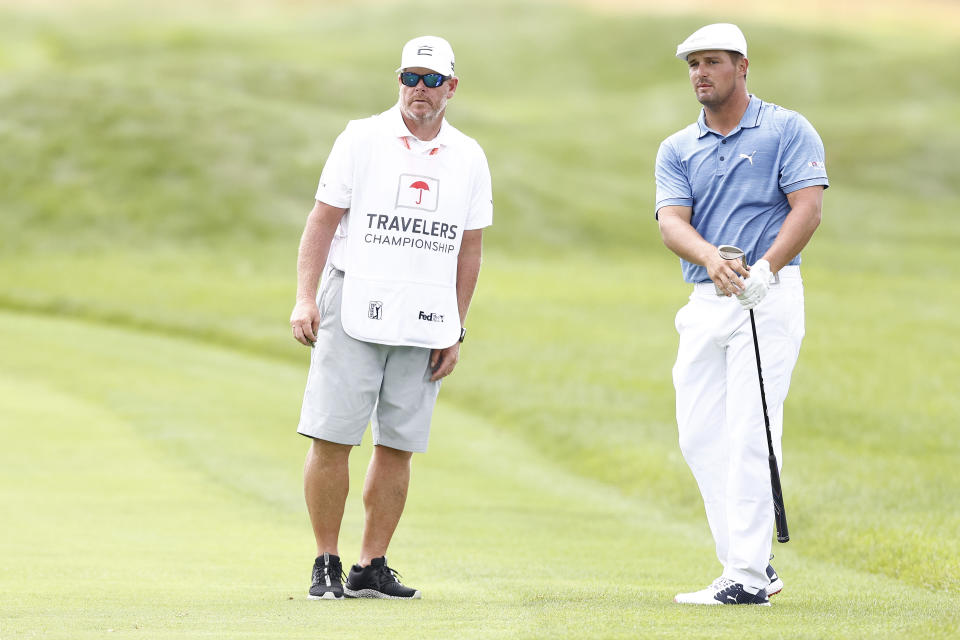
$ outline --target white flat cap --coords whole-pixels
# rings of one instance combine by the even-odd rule
[[[690,53],[708,50],[718,50],[735,51],[747,57],[747,45],[744,35],[737,25],[727,23],[718,23],[705,26],[696,31],[677,47],[676,57],[685,61]]]

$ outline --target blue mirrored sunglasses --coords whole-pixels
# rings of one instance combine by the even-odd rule
[[[429,73],[421,75],[413,72],[404,72],[400,73],[401,83],[408,87],[416,87],[422,78],[425,87],[432,88],[438,87],[451,77],[437,73]]]

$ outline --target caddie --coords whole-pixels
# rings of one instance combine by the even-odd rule
[[[356,597],[403,599],[420,598],[420,591],[401,584],[385,555],[405,505],[413,453],[427,450],[431,417],[442,379],[454,371],[466,332],[465,321],[479,274],[483,229],[492,223],[491,179],[485,155],[478,143],[446,122],[445,111],[458,86],[453,49],[442,37],[422,36],[405,43],[398,72],[399,103],[379,115],[349,122],[334,144],[322,172],[314,206],[307,220],[299,248],[296,304],[290,319],[294,339],[313,347],[298,431],[311,439],[304,470],[304,493],[318,549],[308,596],[313,599]],[[374,447],[363,490],[365,517],[359,560],[344,577],[337,544],[348,490],[348,458],[370,422]]]
[[[828,186],[823,145],[816,131],[802,115],[747,93],[747,42],[737,25],[710,24],[698,30],[677,47],[676,56],[687,64],[691,83],[702,108],[697,121],[662,141],[656,160],[656,212],[663,243],[681,258],[683,278],[694,286],[688,302],[675,316],[680,346],[673,371],[680,448],[699,486],[722,573],[708,588],[676,595],[675,602],[687,604],[769,604],[769,596],[781,591],[783,582],[769,564],[774,520],[766,435],[749,310],[754,309],[774,452],[782,465],[783,406],[804,333],[804,293],[800,270],[800,253],[820,223],[823,191]],[[746,264],[721,258],[719,245],[733,245],[746,251]]]

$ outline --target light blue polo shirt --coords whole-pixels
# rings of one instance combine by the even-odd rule
[[[656,160],[656,210],[673,205],[693,207],[691,223],[704,239],[715,245],[730,244],[744,249],[749,265],[761,258],[773,243],[790,208],[786,195],[801,188],[817,185],[828,187],[823,144],[817,132],[802,115],[752,96],[738,127],[725,136],[707,127],[702,109],[697,122],[672,135],[661,143]],[[709,281],[706,268],[681,260],[684,280],[691,283]],[[800,264],[799,254],[789,264]]]

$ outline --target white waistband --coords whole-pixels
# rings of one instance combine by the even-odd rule
[[[786,281],[801,281],[800,265],[787,265],[775,274],[771,274],[771,287],[777,286]],[[709,281],[703,282],[695,283],[694,288],[695,292],[708,291],[713,294],[717,294],[713,281]]]

